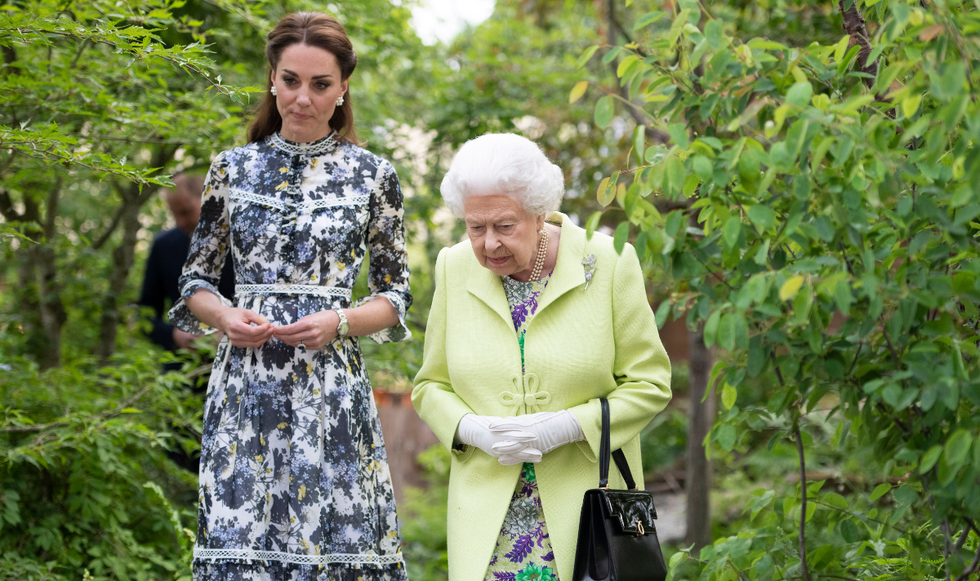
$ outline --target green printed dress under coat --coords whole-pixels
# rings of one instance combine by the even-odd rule
[[[551,544],[543,512],[533,463],[524,463],[486,573],[485,581],[558,581]],[[529,324],[537,309],[538,299],[550,280],[550,275],[541,281],[523,282],[507,277],[502,279],[521,350],[523,368],[525,338]]]

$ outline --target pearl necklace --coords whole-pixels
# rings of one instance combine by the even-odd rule
[[[539,280],[541,276],[545,261],[549,242],[549,233],[546,226],[540,232],[541,236],[539,243],[537,257],[529,279],[532,282]]]

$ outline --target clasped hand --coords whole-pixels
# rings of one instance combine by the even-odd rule
[[[463,417],[457,429],[459,440],[465,444],[475,446],[494,457],[503,465],[508,465],[526,462],[539,462],[543,455],[565,444],[584,440],[585,436],[574,414],[566,410],[555,412],[542,412],[521,416],[503,418],[470,414]]]
[[[229,308],[222,314],[220,328],[228,337],[231,344],[237,347],[259,347],[274,336],[285,343],[297,348],[302,343],[307,350],[317,350],[327,345],[337,337],[337,324],[340,318],[332,311],[321,311],[308,315],[289,325],[276,326],[260,315],[249,309]]]

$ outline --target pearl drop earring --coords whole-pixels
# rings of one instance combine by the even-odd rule
[[[342,94],[336,101],[336,106],[339,107],[343,105],[345,101],[344,97]]]
[[[270,91],[270,92],[274,97],[277,96],[277,90],[275,86],[271,86]]]

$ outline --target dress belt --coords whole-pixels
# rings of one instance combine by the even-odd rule
[[[289,284],[239,284],[235,286],[235,296],[254,295],[285,294],[290,295],[310,295],[324,297],[337,297],[350,299],[351,295],[351,289],[339,287],[333,287],[313,285]]]

